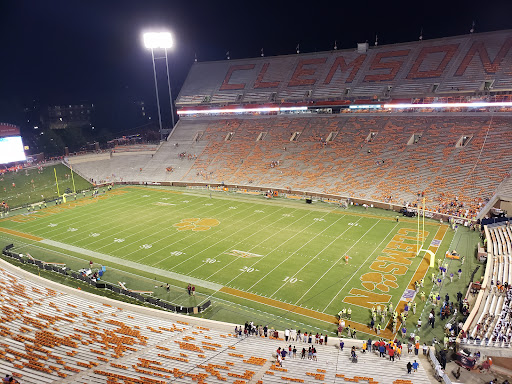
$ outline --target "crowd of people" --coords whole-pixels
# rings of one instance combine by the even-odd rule
[[[287,358],[297,358],[297,350],[296,346],[289,345],[288,348],[284,347],[284,348],[279,347],[276,351],[276,362],[278,366],[282,366],[283,362]],[[299,357],[304,360],[305,359],[317,361],[317,349],[313,346],[309,346],[307,351],[305,347],[303,347]]]
[[[512,320],[512,290],[507,284],[506,288],[505,299],[502,309],[495,327],[491,337],[493,341],[504,342],[510,343],[512,338],[512,326],[511,328]],[[502,285],[503,287],[506,285]]]
[[[279,339],[279,332],[273,329],[268,327],[268,325],[257,325],[252,321],[244,323],[244,326],[236,326],[234,332],[237,337],[243,337],[256,336],[274,339]],[[300,330],[290,329],[286,329],[283,333],[285,343],[293,341],[311,344],[318,344],[320,345],[327,344],[328,336],[318,332],[315,334],[311,332],[306,332],[302,333]]]
[[[493,313],[486,313],[481,320],[476,326],[476,332],[473,337],[464,332],[461,332],[460,338],[465,342],[468,338],[471,340],[481,340],[486,344],[490,343],[488,342],[509,343],[512,341],[512,289],[510,285],[497,282],[504,290],[495,289],[504,296],[504,300],[501,312],[497,316]],[[494,327],[491,334],[489,334],[489,327]],[[493,281],[490,286],[494,286]]]
[[[440,193],[438,196],[432,199],[427,196],[426,199],[426,210],[449,216],[457,217],[467,219],[468,225],[475,219],[479,211],[484,207],[488,200],[480,197],[476,198],[464,197],[446,193]],[[414,202],[404,201],[402,203],[405,207],[418,208],[419,205],[421,209],[423,205],[421,202],[425,196],[425,192],[418,192],[418,201]],[[384,198],[384,202],[391,202],[392,200],[391,196]]]
[[[468,198],[464,200],[459,198],[459,196],[451,196],[441,193],[436,200],[437,205],[434,209],[434,211],[440,213],[452,216],[462,217],[468,219],[474,219],[478,213],[482,208],[485,205],[486,201],[480,197],[471,199],[472,198]]]
[[[201,170],[196,172],[196,176],[201,176],[204,180],[208,180],[214,173],[214,171],[205,171]]]
[[[186,152],[182,152],[178,154],[178,158],[181,160],[187,159],[190,160],[195,160],[197,159],[197,155],[195,154],[191,154]]]
[[[387,342],[383,339],[380,339],[374,342],[370,337],[367,341],[363,341],[362,347],[360,349],[361,353],[364,354],[372,352],[382,358],[389,358],[389,361],[396,361],[400,360],[404,349],[407,348],[407,353],[417,356],[419,355],[419,351],[422,350],[422,355],[427,355],[428,351],[428,347],[424,342],[421,346],[419,342],[419,337],[409,340],[407,345],[403,344],[397,339]],[[357,349],[354,345],[350,350],[351,357],[351,361],[356,364],[358,360]],[[415,359],[414,363],[408,362],[407,368],[409,374],[412,370],[417,371],[419,364]],[[340,340],[339,347],[343,352],[345,344],[342,338]]]

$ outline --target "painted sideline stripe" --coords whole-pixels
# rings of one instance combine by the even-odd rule
[[[151,273],[158,274],[158,275],[168,277],[172,279],[195,285],[200,286],[217,291],[221,289],[222,285],[195,278],[162,269],[157,268],[109,255],[93,251],[83,248],[47,239],[41,239],[41,243],[88,256],[96,258],[105,262],[110,262]]]
[[[0,226],[0,232],[2,232],[19,237],[34,241],[40,241],[44,240],[43,238],[36,236],[13,230],[5,228],[1,228]]]
[[[332,324],[338,324],[338,318],[334,316],[294,305],[285,303],[280,301],[232,288],[228,287],[223,287],[219,290],[221,292],[269,306],[318,320]],[[359,332],[367,334],[374,334],[367,325],[356,322],[352,320],[345,319],[346,326],[350,325],[351,328],[355,328]],[[390,339],[394,336],[389,329],[382,329],[379,337]]]
[[[228,287],[223,287],[219,290],[221,292],[253,301],[298,314],[304,315],[313,318],[333,324],[337,324],[338,321],[336,317],[331,315],[326,314],[316,311],[300,307],[295,305],[284,303],[280,301],[251,293]]]

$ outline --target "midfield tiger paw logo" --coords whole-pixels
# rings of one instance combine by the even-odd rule
[[[180,222],[173,225],[175,227],[180,231],[185,231],[189,230],[196,231],[205,231],[211,229],[211,228],[219,225],[221,223],[217,219],[209,218],[187,218],[180,221]]]
[[[362,285],[368,290],[373,291],[375,288],[383,292],[388,292],[392,288],[398,288],[398,284],[396,282],[397,278],[394,275],[388,274],[383,275],[383,274],[376,272],[370,272],[361,276],[360,279],[362,281]]]

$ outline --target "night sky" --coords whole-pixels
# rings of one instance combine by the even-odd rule
[[[120,1],[0,0],[0,28],[2,55],[0,62],[0,121],[18,120],[17,109],[35,99],[40,105],[79,103],[106,103],[125,98],[155,103],[151,55],[143,48],[140,37],[141,31],[162,26],[174,33],[177,47],[170,53],[171,81],[175,98],[197,53],[198,61],[222,60],[229,49],[232,59],[259,56],[262,47],[266,56],[293,53],[298,42],[302,52],[330,50],[337,39],[339,49],[355,47],[357,42],[373,42],[377,32],[380,45],[417,40],[422,27],[424,39],[428,39],[468,33],[474,19],[477,33],[512,28],[512,1],[433,1],[429,2],[399,1],[328,1],[202,1],[197,0],[179,1],[124,0]]]

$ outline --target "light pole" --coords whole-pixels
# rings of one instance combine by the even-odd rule
[[[172,35],[168,32],[147,32],[143,34],[143,39],[145,47],[151,50],[154,76],[155,88],[156,95],[159,124],[160,133],[162,138],[162,127],[161,114],[158,89],[155,60],[154,49],[160,48],[165,50],[165,55],[167,71],[167,81],[169,89],[169,93],[171,110],[172,121],[172,125],[174,128],[174,117],[172,96],[171,92],[169,76],[169,71],[167,61],[167,49],[173,47],[173,40]]]
[[[173,109],[173,104],[171,88],[170,83],[169,66],[168,61],[167,48],[165,48],[166,70],[167,68],[167,80],[169,93],[170,103],[171,112],[172,124],[172,128],[174,128],[175,122],[174,114]]]

